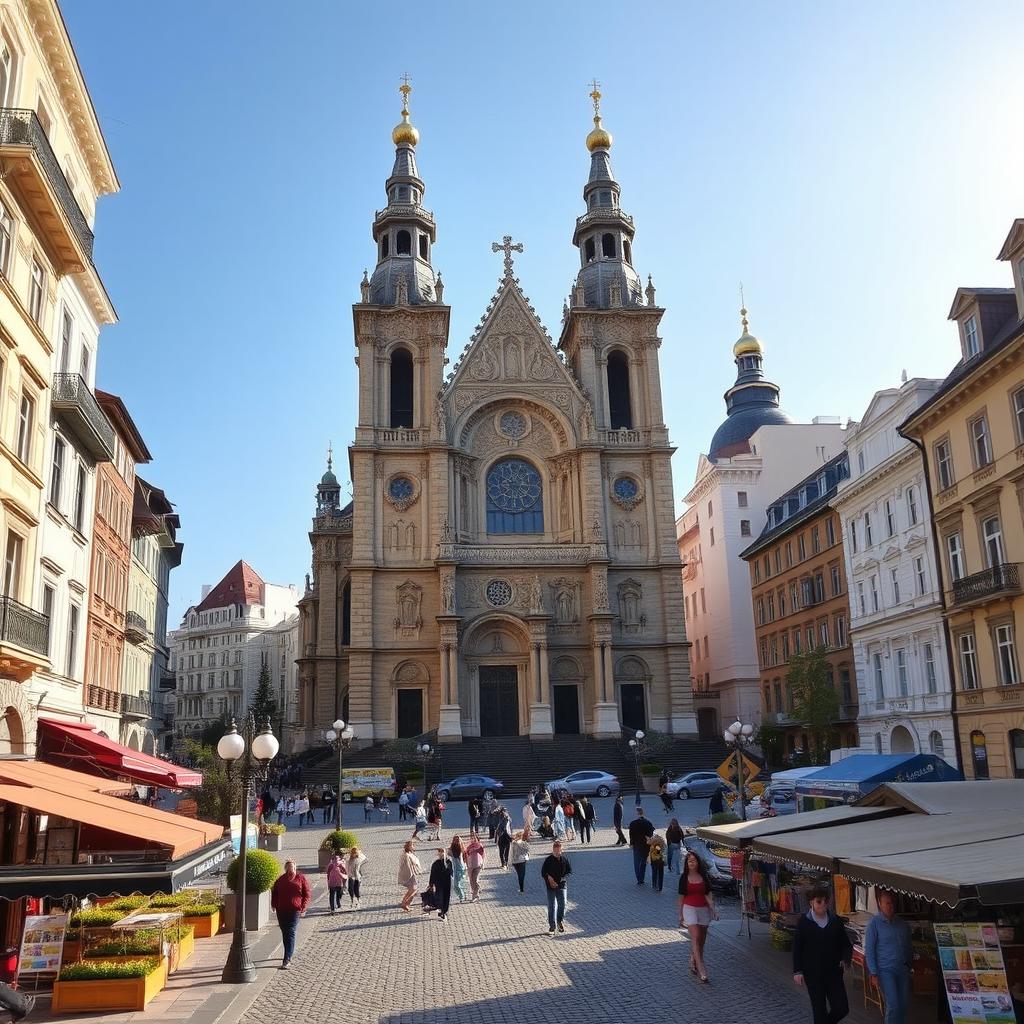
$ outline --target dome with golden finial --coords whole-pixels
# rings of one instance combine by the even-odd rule
[[[610,149],[613,141],[612,135],[603,127],[600,112],[600,102],[602,95],[599,89],[599,84],[595,79],[592,83],[592,90],[590,94],[594,105],[594,127],[586,137],[586,146],[590,152],[600,149]]]
[[[742,335],[736,342],[733,350],[735,359],[745,355],[763,355],[763,347],[760,341],[748,331],[747,308],[741,308],[741,321],[743,329]]]
[[[393,143],[397,146],[408,145],[415,147],[419,140],[419,132],[409,121],[408,97],[412,90],[409,84],[409,75],[404,75],[403,83],[399,88],[403,98],[401,114],[402,118],[401,122],[395,126],[392,132]]]

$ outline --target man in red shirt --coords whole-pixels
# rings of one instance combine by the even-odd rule
[[[311,888],[305,876],[297,871],[294,861],[286,860],[284,867],[284,872],[275,882],[271,891],[271,908],[276,911],[284,947],[282,970],[288,969],[294,950],[298,919],[303,916],[311,900]]]

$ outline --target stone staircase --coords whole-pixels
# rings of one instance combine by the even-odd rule
[[[600,740],[585,736],[557,736],[553,741],[534,741],[527,736],[475,738],[469,737],[457,744],[436,744],[436,755],[427,762],[427,783],[431,784],[465,774],[485,774],[504,783],[503,796],[524,796],[532,785],[564,776],[577,770],[590,769],[607,771],[619,777],[623,792],[632,792],[635,784],[635,765],[626,740]],[[679,739],[663,752],[649,758],[664,766],[672,777],[690,770],[715,770],[726,756],[727,750],[722,742]],[[354,767],[391,766],[400,772],[405,765],[386,753],[383,743],[346,754],[346,763]],[[337,783],[337,761],[332,757],[307,768],[302,775],[305,784]]]

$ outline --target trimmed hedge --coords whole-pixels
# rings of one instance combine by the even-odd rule
[[[154,908],[173,909],[202,901],[209,902],[208,898],[212,893],[197,889],[186,889],[173,894],[163,894],[152,897],[149,905]]]
[[[328,833],[321,844],[322,849],[333,849],[334,852],[341,853],[358,844],[356,833],[341,829],[337,829]]]
[[[84,955],[86,959],[100,959],[110,957],[132,956],[145,957],[159,954],[159,938],[142,938],[142,932],[134,936],[127,936],[121,940],[112,940],[97,944],[88,949]]]
[[[180,908],[184,916],[189,917],[197,917],[212,916],[223,909],[220,904],[191,904]]]
[[[109,927],[126,917],[126,911],[104,907],[100,907],[79,911],[73,914],[70,923],[72,927],[82,926],[89,928]]]
[[[150,897],[141,895],[133,895],[120,898],[104,905],[106,908],[112,910],[119,910],[128,912],[137,910],[150,905]]]
[[[159,969],[162,958],[156,956],[121,962],[102,961],[91,963],[85,961],[63,967],[58,977],[58,981],[85,981],[141,978],[146,977]]]
[[[246,851],[246,892],[252,894],[258,894],[268,891],[282,872],[282,866],[270,852],[256,849]],[[235,857],[229,866],[227,873],[227,886],[233,892],[237,892],[240,857]]]

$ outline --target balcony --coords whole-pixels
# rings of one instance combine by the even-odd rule
[[[85,689],[85,705],[98,710],[119,714],[121,707],[121,694],[117,691],[111,690],[95,684],[89,684]]]
[[[1020,593],[1019,563],[1002,563],[953,582],[953,604],[964,607],[1001,596]]]
[[[61,274],[82,272],[92,261],[94,237],[35,112],[27,109],[2,108],[0,112],[0,161],[5,179],[19,194],[48,243]]]
[[[49,616],[24,605],[10,597],[0,597],[0,673],[10,676],[20,681],[26,681],[36,670],[49,666],[49,637],[50,623]]]
[[[145,618],[139,613],[135,611],[127,611],[125,619],[125,634],[130,643],[140,644],[152,639],[152,634],[147,625]]]
[[[691,691],[693,700],[720,700],[721,696],[720,691],[707,689],[699,689],[693,688]]]
[[[774,725],[788,725],[797,724],[796,721],[789,712],[780,711],[772,712],[771,711],[763,713],[763,724]]]
[[[148,696],[120,694],[120,708],[122,715],[128,718],[142,719],[147,720],[153,718],[154,710],[153,702]]]
[[[53,377],[52,407],[96,460],[108,462],[114,458],[114,431],[85,380],[80,375],[71,373],[55,373]]]

